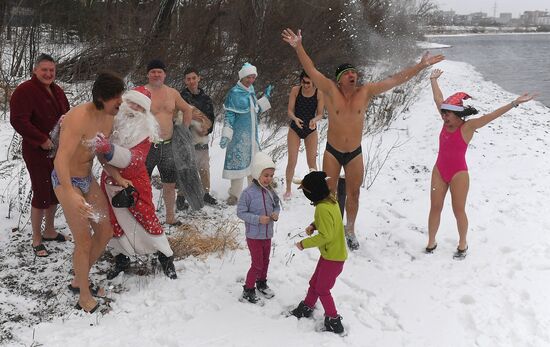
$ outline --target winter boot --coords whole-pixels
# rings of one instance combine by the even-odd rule
[[[270,299],[275,296],[275,294],[273,290],[267,285],[267,280],[257,280],[256,283],[256,287],[257,289],[265,298]]]
[[[162,253],[158,251],[158,258],[161,265],[161,267],[165,275],[171,279],[177,279],[177,275],[173,261],[173,256],[167,257]]]
[[[247,288],[243,285],[243,291],[241,299],[241,301],[245,301],[245,300],[251,303],[256,304],[263,305],[263,301],[256,294],[256,289],[254,288]]]
[[[206,192],[203,197],[203,199],[206,204],[213,205],[217,205],[217,200],[213,197],[207,192]]]
[[[178,211],[183,211],[189,209],[189,205],[186,201],[185,197],[183,196],[178,195],[176,199],[176,207]]]
[[[109,271],[106,276],[108,280],[114,279],[114,278],[118,276],[120,272],[126,271],[129,267],[130,263],[130,258],[125,255],[121,253],[115,256],[115,264],[114,268]]]
[[[339,315],[338,315],[334,318],[333,318],[326,316],[325,315],[324,324],[326,331],[330,331],[335,333],[337,334],[341,334],[344,332],[344,328],[341,322],[343,318]]]
[[[290,314],[298,318],[299,319],[304,317],[307,318],[311,317],[313,312],[313,308],[311,308],[304,303],[304,301],[301,301],[297,307],[294,310],[290,311]]]

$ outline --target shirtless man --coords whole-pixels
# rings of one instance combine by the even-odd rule
[[[69,287],[72,291],[81,293],[76,307],[90,313],[96,311],[100,304],[91,295],[100,295],[99,288],[90,286],[89,279],[90,268],[102,254],[113,233],[108,214],[108,204],[106,198],[92,174],[92,166],[98,142],[111,133],[113,120],[122,102],[121,96],[124,89],[124,81],[113,73],[101,73],[94,83],[92,91],[93,102],[84,103],[70,110],[63,118],[59,139],[59,145],[54,162],[54,169],[51,176],[55,193],[63,209],[67,223],[73,235],[75,245],[73,257],[73,265],[75,276]],[[90,230],[90,226],[93,230],[93,236]]]
[[[182,223],[175,219],[175,201],[176,197],[175,190],[177,176],[171,142],[177,109],[183,112],[183,124],[188,127],[191,123],[192,117],[192,107],[184,100],[176,89],[166,86],[164,83],[166,76],[166,66],[161,60],[151,60],[147,66],[147,71],[148,83],[145,87],[151,92],[152,100],[151,111],[159,123],[160,129],[160,141],[152,144],[146,162],[147,171],[150,177],[156,165],[158,167],[163,187],[163,196],[166,209],[166,223],[170,225],[179,225]]]
[[[427,67],[444,59],[443,55],[430,56],[427,52],[418,64],[404,69],[396,74],[382,81],[361,85],[357,84],[358,77],[357,69],[350,64],[341,64],[336,71],[336,83],[326,77],[318,71],[302,46],[302,37],[299,29],[296,35],[292,30],[287,28],[282,33],[282,39],[294,48],[302,66],[313,82],[325,95],[325,103],[328,114],[329,124],[327,136],[327,144],[323,159],[323,169],[329,178],[329,186],[332,192],[336,192],[338,177],[343,166],[346,179],[346,193],[348,198],[346,204],[346,237],[349,249],[354,251],[360,247],[355,234],[354,225],[358,209],[360,188],[363,178],[364,167],[361,152],[362,133],[365,115],[370,101],[374,96],[385,92],[407,81]]]

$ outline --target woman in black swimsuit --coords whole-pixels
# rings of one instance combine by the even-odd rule
[[[283,197],[286,200],[290,198],[292,180],[297,162],[298,152],[302,138],[305,145],[308,168],[317,170],[316,159],[317,153],[318,135],[316,129],[316,122],[322,118],[323,114],[324,105],[322,92],[317,90],[310,79],[304,71],[300,75],[300,86],[296,86],[292,87],[289,97],[288,110],[288,116],[291,120],[287,139],[288,149],[288,162],[286,170],[286,191]]]

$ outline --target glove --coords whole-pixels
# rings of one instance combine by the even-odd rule
[[[229,142],[229,138],[224,136],[223,136],[220,141],[220,146],[222,149],[226,148],[226,147]]]
[[[268,85],[265,90],[264,95],[269,99],[271,98],[272,90],[275,88],[271,85]]]
[[[113,151],[113,146],[109,140],[109,139],[105,137],[102,133],[98,133],[94,139],[94,145],[95,151],[96,153],[107,154]]]

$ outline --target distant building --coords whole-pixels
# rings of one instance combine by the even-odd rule
[[[537,20],[536,24],[539,25],[546,26],[550,26],[550,16],[541,16],[543,17],[538,17]]]
[[[524,13],[520,16],[520,20],[523,25],[530,26],[536,25],[540,25],[542,24],[538,24],[539,20],[539,18],[548,16],[548,12],[546,11],[524,11]]]
[[[499,17],[497,19],[496,17],[496,22],[500,24],[506,25],[511,23],[512,19],[512,13],[500,13]]]

